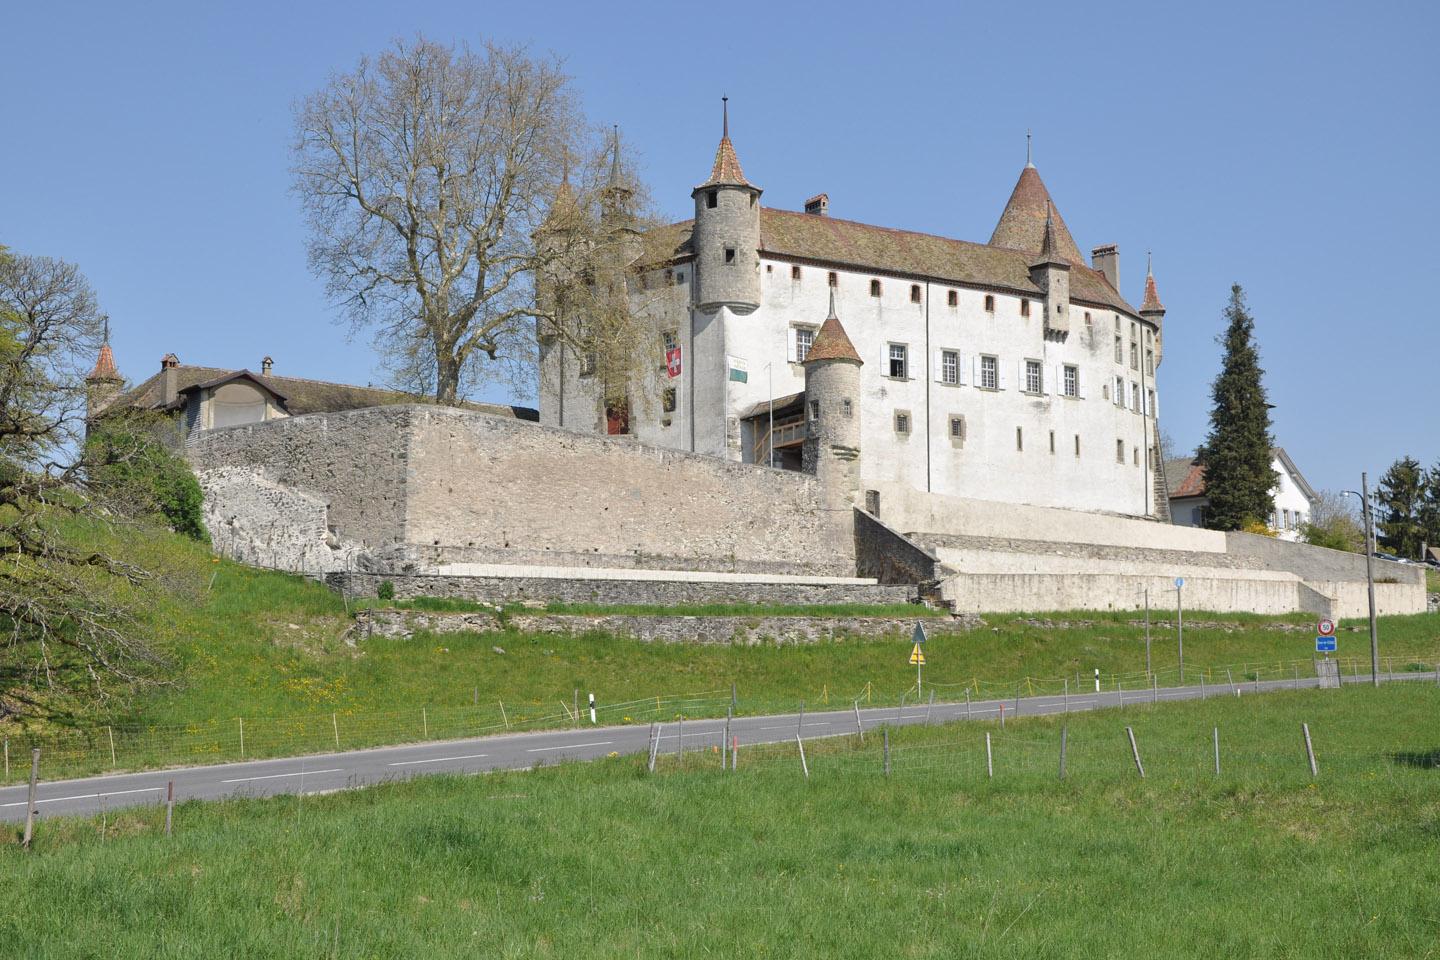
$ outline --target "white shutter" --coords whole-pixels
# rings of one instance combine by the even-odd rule
[[[1063,370],[1061,364],[1054,364],[1052,367],[1052,379],[1050,380],[1045,392],[1052,395],[1059,395],[1063,394]]]
[[[965,381],[963,375],[963,355],[960,351],[956,350],[956,367],[957,385],[964,385]]]
[[[997,388],[1003,390],[1007,388],[1007,379],[1004,375],[1004,369],[1003,364],[1000,364],[997,357],[996,365],[997,383]]]
[[[934,351],[933,360],[933,379],[937,382],[943,383],[944,369],[943,358],[944,360],[944,350],[938,348]]]
[[[978,387],[982,385],[979,369],[979,355],[972,355],[972,384]]]
[[[1081,369],[1077,364],[1076,371],[1077,394],[1080,399],[1086,399],[1085,383],[1081,373]]]
[[[787,358],[789,362],[793,363],[797,362],[798,356],[798,328],[791,327],[787,329],[786,337],[787,339]]]

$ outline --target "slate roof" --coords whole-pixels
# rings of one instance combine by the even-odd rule
[[[425,399],[397,391],[299,378],[248,374],[252,378],[285,399],[287,410],[293,415],[334,412],[377,406],[432,402]],[[157,410],[166,408],[161,402],[161,373],[158,372],[116,398],[106,411],[114,411],[126,408]],[[248,371],[180,364],[175,367],[177,393],[226,380]],[[457,405],[463,408],[528,420],[538,420],[538,411],[525,407],[465,402]]]
[[[1044,240],[1043,205],[1034,249],[1027,251],[878,226],[826,216],[761,207],[761,254],[838,266],[995,289],[1042,298],[1043,293],[1030,277],[1030,261]],[[644,233],[644,264],[659,264],[693,257],[691,234],[694,221],[687,220],[658,227]],[[1082,264],[1072,263],[1070,288],[1072,300],[1138,315],[1137,311],[1096,271]],[[1074,246],[1056,213],[1055,235],[1063,254],[1066,242]]]

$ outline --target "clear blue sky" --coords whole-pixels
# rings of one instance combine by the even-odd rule
[[[688,217],[690,188],[706,173],[718,134],[720,94],[731,96],[733,135],[745,169],[771,206],[796,209],[808,195],[827,190],[837,217],[985,241],[1023,164],[1025,128],[1035,130],[1037,164],[1082,249],[1110,241],[1121,245],[1123,293],[1138,304],[1148,248],[1167,308],[1161,423],[1183,449],[1203,438],[1223,307],[1232,280],[1250,293],[1279,439],[1317,487],[1349,486],[1408,451],[1430,464],[1440,458],[1440,310],[1423,299],[1440,286],[1436,35],[1440,24],[1435,4],[1060,3],[793,5],[450,2],[292,2],[23,4],[6,9],[0,71],[5,130],[0,153],[0,242],[20,252],[56,255],[81,264],[113,319],[117,362],[132,380],[148,376],[168,350],[190,363],[253,368],[269,352],[281,373],[364,383],[379,377],[367,338],[349,341],[305,262],[303,217],[289,189],[291,103],[397,36],[520,42],[564,56],[592,120],[621,123],[664,214]]]

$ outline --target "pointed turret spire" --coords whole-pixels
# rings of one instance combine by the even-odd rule
[[[1053,206],[1047,199],[1046,204],[1046,214],[1040,252],[1036,259],[1030,263],[1032,267],[1048,265],[1054,265],[1069,269],[1069,264],[1060,254],[1056,232]]]
[[[1150,254],[1147,250],[1147,274],[1143,302],[1138,312],[1143,316],[1150,314],[1158,314],[1163,316],[1166,311],[1158,296],[1158,292],[1153,272]]]
[[[1028,163],[1021,173],[988,244],[1035,254],[1041,253],[1045,238],[1047,220],[1054,219],[1050,229],[1053,233],[1052,253],[1062,260],[1076,266],[1086,266],[1085,262],[1058,209],[1054,205],[1037,169]]]
[[[804,360],[805,365],[821,361],[840,360],[853,362],[858,365],[864,364],[838,317],[835,302],[835,287],[830,289],[829,314],[821,326]]]
[[[110,343],[109,321],[107,316],[103,322],[103,338],[95,366],[86,378],[86,383],[114,383],[123,382],[123,378],[120,374],[114,360],[113,353]]]
[[[728,132],[728,97],[722,97],[722,137],[718,146],[709,178],[699,188],[720,185],[754,186],[744,177],[735,149]]]
[[[1031,131],[1027,129],[1026,140],[1026,168],[1034,168],[1032,156],[1032,136]]]
[[[620,131],[617,123],[612,129],[612,155],[608,186],[612,189],[622,188],[620,165]]]

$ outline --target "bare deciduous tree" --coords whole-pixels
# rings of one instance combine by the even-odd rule
[[[11,256],[0,247],[0,719],[62,710],[74,698],[104,696],[114,684],[140,683],[160,660],[135,629],[132,588],[148,578],[144,571],[87,545],[75,535],[73,518],[100,506],[84,490],[84,475],[78,451],[84,412],[84,370],[100,343],[102,323],[93,291],[75,265],[44,257]]]
[[[594,256],[599,220],[582,209],[598,195],[603,141],[583,120],[567,77],[553,60],[532,58],[525,49],[488,44],[476,51],[421,40],[397,42],[376,59],[363,58],[354,71],[333,76],[326,86],[300,103],[296,112],[295,183],[311,225],[310,261],[355,328],[374,328],[377,347],[404,386],[422,385],[441,403],[453,403],[483,378],[532,375],[536,318],[547,313],[537,302],[535,281],[562,257]],[[560,246],[536,242],[571,171],[581,180],[572,190],[583,211],[574,221],[581,235]]]

